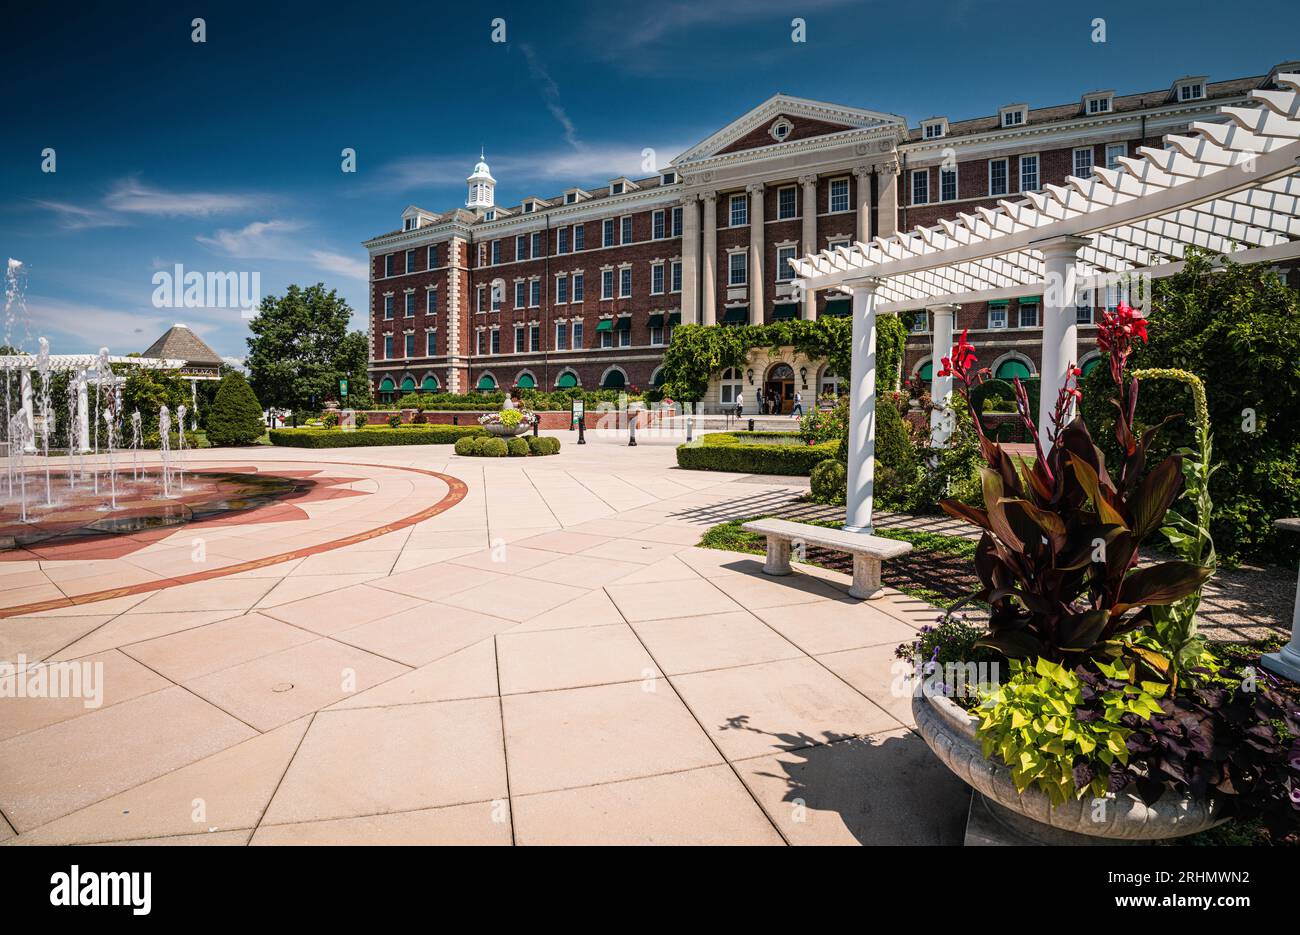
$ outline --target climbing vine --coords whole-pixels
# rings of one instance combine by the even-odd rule
[[[824,359],[836,373],[847,378],[851,371],[851,343],[852,319],[848,316],[826,316],[813,321],[799,319],[778,321],[762,325],[723,326],[683,325],[676,327],[663,361],[664,393],[674,399],[692,401],[701,399],[707,391],[710,376],[726,368],[744,366],[751,348],[766,348],[774,353],[787,346],[812,360]],[[896,315],[882,315],[877,318],[877,372],[879,390],[896,389],[907,335],[906,328]]]

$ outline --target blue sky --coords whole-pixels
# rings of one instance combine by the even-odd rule
[[[1121,93],[1167,87],[1178,75],[1207,74],[1216,79],[1261,73],[1278,61],[1300,58],[1300,6],[1292,2],[1222,4],[1187,0],[1178,4],[976,2],[878,3],[843,0],[652,3],[336,4],[85,4],[80,12],[45,3],[7,14],[0,75],[4,98],[0,153],[0,253],[24,261],[28,308],[10,340],[34,350],[37,335],[49,335],[55,352],[141,351],[172,322],[185,321],[224,355],[243,357],[247,324],[236,309],[155,308],[153,274],[181,263],[187,271],[259,272],[262,294],[279,294],[287,283],[324,281],[361,313],[366,303],[364,238],[396,228],[408,203],[441,211],[464,202],[464,179],[484,145],[504,203],[640,171],[642,149],[653,148],[662,164],[776,91],[892,112],[914,121],[940,112],[954,118],[987,114],[1014,100],[1037,106],[1076,100],[1085,89],[1114,88]],[[357,173],[340,172],[342,148],[357,150]],[[191,42],[192,17],[206,18],[206,43]],[[806,20],[806,43],[791,42],[791,19]],[[1106,42],[1092,42],[1092,19],[1106,19]],[[41,172],[41,153],[53,147],[58,171]],[[490,41],[495,17],[505,19],[506,43]]]

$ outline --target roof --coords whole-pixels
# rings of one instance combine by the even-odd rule
[[[161,358],[181,360],[193,365],[220,367],[223,361],[221,357],[184,324],[175,324],[141,354],[146,358]]]

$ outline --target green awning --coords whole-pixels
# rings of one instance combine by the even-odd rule
[[[407,377],[403,378],[401,385],[402,392],[409,392],[414,391],[416,387],[416,383],[413,377]]]
[[[658,387],[663,385],[665,380],[664,372],[660,368],[654,375],[651,382],[652,386]]]
[[[799,305],[796,303],[775,304],[773,311],[773,320],[779,320],[795,319],[799,318]]]
[[[923,382],[930,383],[933,377],[933,365],[930,361],[921,366],[918,375]]]
[[[556,387],[559,389],[572,388],[578,385],[577,375],[570,371],[566,371],[559,376],[556,382]]]
[[[477,389],[482,390],[497,390],[497,385],[495,379],[490,375],[486,374],[481,377],[477,384]]]
[[[422,389],[428,391],[435,391],[439,389],[439,383],[436,376],[430,375],[425,377],[422,383]]]
[[[1034,295],[1032,296],[1024,296],[1019,299],[1020,304],[1033,304],[1042,305],[1042,295]]]
[[[1085,376],[1102,363],[1103,358],[1099,356],[1093,358],[1082,365],[1081,370]]]
[[[736,307],[727,309],[722,324],[747,324],[749,321],[749,309],[746,307]]]
[[[624,374],[620,371],[616,369],[606,374],[602,383],[602,389],[621,389],[625,387],[626,381]]]
[[[1010,301],[1002,298],[1001,300],[991,300],[987,303],[990,308],[999,307],[1007,307]]]
[[[653,314],[647,317],[647,324],[649,328],[658,328],[663,327],[664,321],[664,316],[661,314]]]
[[[997,368],[996,375],[998,379],[1011,380],[1015,378],[1026,379],[1030,377],[1031,373],[1029,367],[1019,360],[1009,360],[1004,362]]]
[[[613,330],[613,319],[602,319],[597,323],[596,330],[598,332],[609,331]]]
[[[822,315],[831,317],[848,316],[852,314],[852,299],[837,299],[835,300],[828,300],[825,305]]]
[[[672,312],[668,317],[668,324],[671,326],[681,325],[681,314],[679,310],[678,312]]]
[[[395,388],[395,382],[389,377],[385,377],[381,382],[379,388],[380,392],[392,392]]]
[[[622,331],[631,331],[632,321],[631,316],[622,316],[617,319],[617,330]]]
[[[518,376],[516,380],[516,387],[523,389],[532,389],[536,387],[536,383],[534,378],[531,374],[523,373]]]

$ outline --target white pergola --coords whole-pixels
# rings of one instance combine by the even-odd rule
[[[934,315],[933,344],[935,366],[951,350],[954,312],[960,304],[1043,294],[1041,393],[1038,421],[1041,438],[1077,348],[1076,295],[1135,277],[1160,278],[1180,271],[1187,247],[1201,247],[1244,263],[1285,261],[1300,257],[1300,74],[1274,75],[1279,90],[1253,90],[1254,106],[1220,108],[1218,122],[1194,122],[1186,135],[1167,135],[1164,149],[1140,147],[1137,157],[1123,157],[1115,169],[1096,167],[1089,178],[1068,177],[1064,183],[957,215],[957,219],[804,257],[793,264],[804,290],[838,289],[852,293],[853,333],[846,529],[866,532],[872,530],[875,385],[875,319],[878,314],[929,308]],[[931,391],[937,406],[951,396],[951,379],[935,377]]]

